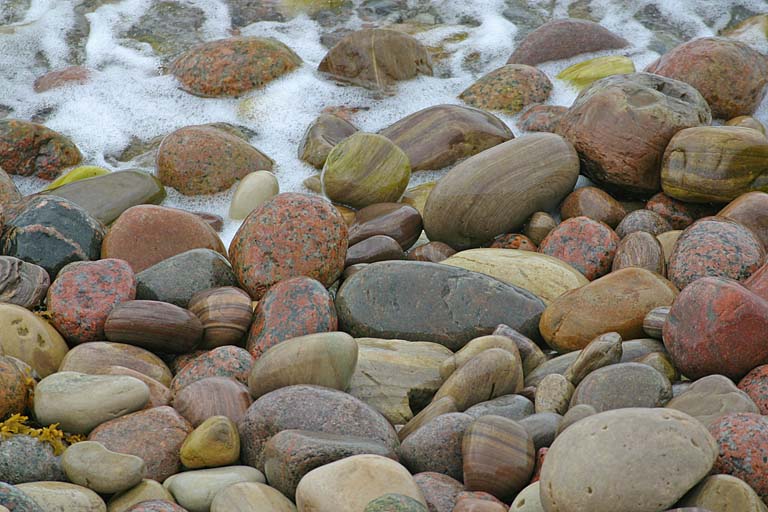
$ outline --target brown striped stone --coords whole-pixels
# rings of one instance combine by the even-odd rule
[[[126,343],[144,348],[154,352],[167,353],[183,353],[192,351],[202,340],[203,326],[199,319],[190,311],[168,303],[156,301],[130,300],[116,305],[107,316],[104,326],[104,332],[108,340],[114,342]]]
[[[340,142],[359,130],[348,121],[338,116],[323,113],[308,127],[299,146],[298,153],[300,159],[321,170],[331,150]],[[314,190],[318,193],[322,190]]]
[[[251,324],[253,312],[251,300],[247,293],[236,287],[219,287],[196,293],[189,302],[188,309],[200,319],[204,329],[203,340],[199,348],[210,349],[227,345],[243,345],[246,334]]]
[[[253,401],[245,385],[229,377],[208,377],[193,382],[176,392],[171,404],[193,427],[196,427],[212,416],[225,416],[236,424],[243,418],[248,408]]]
[[[640,267],[657,273],[663,276],[666,275],[666,265],[664,252],[660,242],[656,238],[653,234],[642,231],[637,231],[630,234],[623,238],[618,247],[612,263],[612,272],[622,268],[633,267]]]
[[[377,203],[356,211],[354,221],[349,228],[349,245],[352,246],[372,236],[379,235],[386,235],[396,240],[401,246],[403,250],[409,249],[420,236],[422,229],[422,222],[420,212],[411,206],[400,203]]]
[[[108,367],[117,365],[132,369],[159,381],[164,385],[170,385],[172,378],[171,371],[161,359],[147,350],[129,344],[106,342],[89,342],[75,347],[66,354],[59,367],[59,371],[71,371],[92,374],[103,373]]]
[[[753,232],[768,251],[768,193],[757,191],[743,194],[736,198],[718,213],[718,216],[727,218],[740,223],[753,231]]]
[[[583,187],[574,191],[567,196],[560,207],[561,218],[564,220],[574,217],[585,216],[597,221],[603,222],[613,228],[617,226],[626,215],[627,213],[623,206],[615,199],[606,192],[595,187]]]

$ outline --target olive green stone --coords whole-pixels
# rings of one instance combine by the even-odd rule
[[[556,77],[570,83],[580,90],[597,80],[613,75],[635,73],[635,66],[630,58],[623,56],[606,56],[587,60],[573,65],[560,72]]]
[[[423,217],[426,202],[431,192],[437,184],[437,182],[432,181],[407,189],[404,193],[400,201],[402,203],[407,204],[417,209]]]
[[[84,179],[105,175],[109,173],[109,170],[96,166],[80,166],[60,176],[46,187],[45,190],[52,190],[67,184]]]
[[[225,416],[211,416],[192,431],[185,440],[180,449],[180,458],[183,465],[191,469],[224,466],[236,463],[239,457],[240,447],[240,440],[236,424],[229,418]]]

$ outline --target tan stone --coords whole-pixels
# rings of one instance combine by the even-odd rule
[[[133,506],[143,501],[154,500],[163,500],[175,503],[173,496],[158,482],[154,480],[144,479],[140,483],[124,492],[114,495],[110,500],[108,504],[108,512],[125,512]]]
[[[210,512],[251,512],[255,511],[284,512],[296,512],[296,506],[287,498],[275,489],[264,484],[251,482],[244,482],[229,486],[216,495],[211,505]]]
[[[274,174],[266,170],[261,170],[246,175],[239,183],[232,197],[229,209],[229,217],[233,219],[243,219],[252,211],[266,201],[279,193],[279,186],[278,181]]]
[[[595,370],[608,365],[618,363],[621,359],[623,354],[622,339],[618,333],[612,332],[608,332],[597,337],[588,344],[578,355],[571,365],[568,367],[563,375],[575,386],[579,384],[588,374]]]
[[[714,475],[706,478],[687,494],[678,505],[688,507],[698,507],[715,512],[767,512],[768,508],[753,489],[746,483],[740,479],[730,475]]]
[[[155,379],[164,385],[169,386],[173,376],[165,363],[157,356],[147,350],[127,344],[111,342],[91,342],[76,346],[66,354],[59,367],[59,371],[72,371],[91,374],[103,373],[105,368],[116,365],[127,367],[145,374]]]
[[[264,475],[258,470],[249,466],[230,466],[218,468],[190,471],[174,475],[166,479],[163,485],[174,497],[178,503],[190,512],[209,512],[213,500],[217,493],[231,485],[243,482],[250,482],[265,483]]]
[[[706,426],[715,421],[725,414],[734,413],[751,413],[760,414],[759,408],[747,394],[741,390],[727,377],[720,375],[711,375],[701,378],[692,383],[685,391],[666,404],[667,408],[679,410],[697,419]]]
[[[426,506],[422,492],[407,469],[398,463],[388,458],[376,455],[356,455],[316,468],[304,476],[297,487],[296,500],[298,512],[363,512],[370,501],[385,494],[394,493],[405,495],[415,499]]]
[[[32,483],[18,484],[17,487],[32,499],[46,512],[106,512],[107,508],[103,500],[92,490],[74,484],[62,482],[34,482]]]
[[[143,460],[137,456],[110,451],[100,443],[93,441],[83,441],[70,446],[64,453],[62,457],[62,467],[67,477],[71,482],[85,486],[101,494],[111,494],[121,492],[140,484],[146,472],[146,466]]]
[[[537,481],[524,488],[516,497],[512,503],[510,510],[510,512],[545,512],[540,499],[540,483]]]
[[[535,252],[512,249],[489,249],[473,249],[462,251],[442,261],[442,264],[450,265],[482,273],[532,292],[548,304],[564,293],[590,283],[579,271],[557,258]]]
[[[240,447],[240,441],[237,426],[231,419],[225,416],[212,416],[199,425],[185,440],[180,451],[181,462],[186,467],[192,469],[223,466],[235,463],[239,459]]]
[[[661,243],[664,254],[665,262],[668,265],[672,250],[675,244],[683,231],[681,230],[672,230],[656,235],[657,240]]]
[[[57,371],[69,348],[60,334],[46,321],[23,307],[12,304],[0,304],[0,330],[3,334],[0,338],[0,345],[6,355],[15,357],[29,364],[41,377],[45,377]]]
[[[518,347],[514,340],[508,337],[499,335],[486,335],[471,340],[452,356],[444,361],[440,367],[440,374],[443,379],[450,377],[457,369],[462,367],[472,358],[484,351],[493,348],[498,348],[503,349],[511,353],[517,358],[521,358]]]
[[[561,415],[565,414],[569,407],[570,401],[574,391],[574,387],[569,380],[559,374],[550,374],[543,379],[536,388],[535,397],[535,413],[542,413],[547,412],[556,413]]]

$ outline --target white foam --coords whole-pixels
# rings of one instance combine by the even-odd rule
[[[187,125],[217,122],[242,124],[257,132],[250,142],[276,161],[275,170],[282,191],[303,191],[302,181],[318,171],[297,159],[297,147],[306,128],[324,108],[332,106],[363,107],[352,119],[362,130],[374,132],[418,110],[441,103],[459,104],[458,94],[484,74],[503,65],[514,48],[518,28],[501,14],[509,7],[505,0],[434,0],[430,2],[444,24],[414,35],[426,45],[442,45],[451,55],[437,66],[440,76],[419,78],[399,84],[396,95],[382,97],[362,88],[340,86],[315,71],[327,50],[320,43],[321,35],[334,29],[322,28],[306,14],[293,17],[285,23],[261,22],[242,28],[241,34],[273,37],[289,45],[305,62],[301,68],[242,98],[204,99],[181,92],[173,78],[159,73],[162,63],[148,45],[124,40],[121,36],[146,13],[153,0],[123,0],[105,4],[86,16],[91,28],[85,51],[85,65],[96,70],[90,82],[37,94],[32,91],[33,80],[48,70],[70,65],[66,34],[76,21],[73,10],[77,0],[33,0],[24,19],[9,27],[0,27],[0,102],[13,108],[12,117],[27,119],[48,108],[54,109],[45,125],[72,138],[84,154],[85,162],[116,170],[130,167],[109,157],[120,153],[133,138],[148,140]],[[648,5],[654,4],[666,22],[696,36],[714,35],[728,23],[731,11],[736,5],[758,12],[768,11],[767,0],[592,0],[591,7],[603,25],[631,41],[628,48],[546,63],[539,67],[552,79],[554,89],[548,104],[569,106],[578,91],[554,77],[567,66],[591,57],[616,54],[630,56],[639,71],[659,56],[647,48],[653,36],[634,16]],[[207,18],[201,30],[208,41],[230,36],[230,16],[224,0],[176,0],[203,10]],[[188,198],[169,189],[166,205],[226,215],[233,190],[210,196]],[[528,7],[543,17],[566,18],[570,1],[529,0]],[[14,177],[24,194],[37,191],[47,183],[33,178]],[[336,28],[357,29],[365,22],[355,14],[343,18]],[[414,173],[411,184],[437,179],[444,171]],[[226,244],[230,241],[240,222],[227,220],[222,237]],[[499,115],[518,136],[517,116]],[[762,103],[756,115],[764,124],[768,119],[768,100]],[[443,41],[463,31],[468,35],[464,40]],[[420,0],[409,0],[410,9],[425,4]],[[38,64],[37,55],[42,55],[47,64]],[[468,19],[474,20],[472,26],[460,24]],[[352,0],[356,9],[363,0]]]

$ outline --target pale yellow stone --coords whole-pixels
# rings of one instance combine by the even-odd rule
[[[664,254],[666,264],[668,264],[674,246],[683,231],[681,230],[672,230],[656,235],[657,240],[661,243]]]
[[[768,508],[753,489],[747,483],[731,475],[713,475],[704,479],[695,487],[680,501],[679,505],[687,507],[698,507],[715,512],[767,512]]]
[[[234,463],[238,460],[240,452],[240,443],[237,425],[229,418],[225,416],[212,416],[199,425],[185,440],[180,451],[181,460],[185,467],[192,469],[223,466]]]
[[[107,512],[125,512],[135,505],[143,501],[154,500],[164,500],[175,504],[176,502],[172,495],[157,481],[148,479],[144,479],[140,483],[124,492],[115,495],[109,500]]]
[[[538,481],[527,486],[517,495],[510,508],[510,512],[545,512],[540,499],[540,486]]]
[[[464,365],[472,358],[484,351],[493,348],[500,348],[506,350],[514,355],[519,359],[521,358],[517,345],[512,339],[505,336],[495,335],[486,335],[471,340],[452,356],[444,361],[440,368],[440,374],[443,379],[447,379],[456,370]]]
[[[29,364],[41,377],[45,377],[57,371],[64,357],[69,349],[64,339],[47,321],[24,308],[13,304],[0,304],[0,343],[6,355],[15,357]]]
[[[69,480],[74,483],[85,486],[101,494],[111,494],[121,492],[131,488],[139,484],[146,473],[146,466],[144,460],[134,455],[119,453],[109,450],[100,443],[95,441],[84,441],[70,445],[62,456],[62,468]]]
[[[436,180],[412,187],[406,190],[400,200],[401,203],[407,204],[413,207],[419,211],[419,213],[423,215],[426,202],[432,190],[437,184]]]
[[[245,482],[232,485],[219,492],[215,497],[211,505],[210,512],[252,512],[256,511],[275,512],[296,512],[296,506],[287,498],[277,490],[263,483]]]
[[[179,505],[191,512],[209,512],[213,499],[218,493],[231,485],[243,482],[253,482],[262,483],[266,481],[264,475],[258,470],[249,466],[229,466],[219,468],[190,471],[176,474],[166,479],[163,485],[174,497]]]
[[[358,455],[339,460],[315,469],[306,474],[299,483],[296,493],[296,501],[298,512],[363,512],[369,502],[385,494],[392,493],[401,494],[415,499],[427,507],[421,490],[407,469],[391,459],[376,455]]]
[[[74,484],[62,482],[34,482],[32,483],[18,484],[17,487],[32,499],[46,512],[108,512],[105,503],[96,493],[89,489]]]
[[[243,178],[239,183],[234,193],[230,204],[229,213],[230,218],[238,220],[243,219],[252,211],[259,206],[279,193],[279,184],[277,179],[273,173],[265,170],[251,172]]]
[[[510,249],[486,248],[488,249],[472,249],[458,252],[440,263],[485,274],[529,291],[539,297],[547,304],[566,292],[585,285],[589,282],[578,270],[556,258],[535,252]]]

